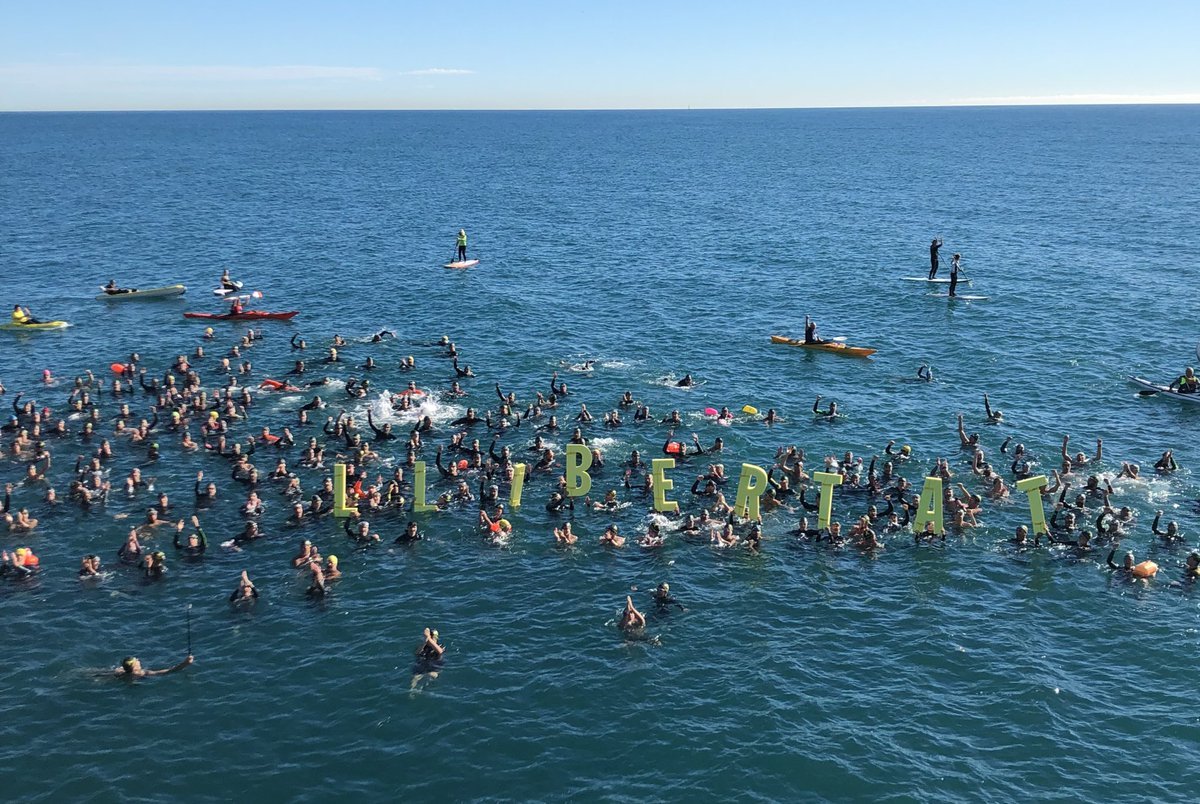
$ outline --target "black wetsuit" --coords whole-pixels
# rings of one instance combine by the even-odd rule
[[[935,278],[939,267],[939,260],[938,251],[942,244],[940,241],[932,241],[930,248],[930,271],[928,277],[931,280]]]

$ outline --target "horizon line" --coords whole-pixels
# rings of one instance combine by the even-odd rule
[[[313,112],[469,112],[486,113],[509,112],[657,112],[680,111],[777,111],[947,109],[1039,108],[1125,107],[1148,106],[1200,106],[1200,100],[1165,100],[1141,99],[1127,100],[1065,102],[1060,101],[995,103],[933,103],[862,105],[763,106],[563,107],[413,107],[398,108],[376,107],[354,107],[222,108],[126,108],[0,109],[0,114],[126,114],[213,113],[290,113]]]

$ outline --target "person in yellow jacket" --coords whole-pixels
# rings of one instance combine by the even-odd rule
[[[467,235],[464,228],[459,230],[456,241],[456,259],[459,261],[465,261],[467,258],[466,254],[467,242]]]
[[[11,317],[11,323],[16,325],[39,324],[43,322],[33,317],[27,308],[23,308],[19,305],[14,305]]]

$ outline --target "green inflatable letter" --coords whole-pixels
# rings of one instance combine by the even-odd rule
[[[666,477],[665,472],[675,467],[675,460],[671,458],[654,458],[651,462],[651,475],[653,483],[653,492],[654,510],[661,513],[677,512],[679,508],[677,501],[666,500],[666,492],[673,488],[673,481]]]
[[[923,532],[926,522],[933,521],[937,535],[944,535],[943,506],[943,491],[941,477],[926,477],[919,499],[918,510],[912,522],[912,528],[915,533]]]
[[[755,520],[760,517],[760,499],[768,486],[768,477],[766,471],[757,465],[743,463],[739,479],[734,509],[736,514],[744,518]]]
[[[1048,478],[1043,475],[1023,479],[1017,482],[1017,488],[1026,494],[1029,500],[1031,519],[1034,534],[1047,534],[1048,530],[1040,490],[1048,485]]]
[[[357,512],[357,508],[347,505],[346,472],[346,464],[335,464],[333,468],[333,487],[334,507],[332,513],[334,517],[341,518],[349,517]]]
[[[436,505],[426,503],[426,461],[416,461],[414,465],[413,510],[414,513],[422,513],[436,510]]]
[[[592,454],[586,446],[574,443],[566,445],[566,469],[565,473],[568,498],[583,496],[589,493],[591,486],[591,478],[587,471],[592,463]]]
[[[812,479],[820,485],[820,492],[818,512],[818,529],[827,529],[830,524],[834,486],[842,485],[843,479],[840,474],[817,471],[812,474]]]

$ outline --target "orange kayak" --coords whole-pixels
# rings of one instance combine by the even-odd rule
[[[808,349],[856,357],[868,357],[876,352],[876,349],[848,346],[842,342],[830,341],[819,343],[805,343],[803,339],[790,338],[778,335],[771,335],[771,342]]]

